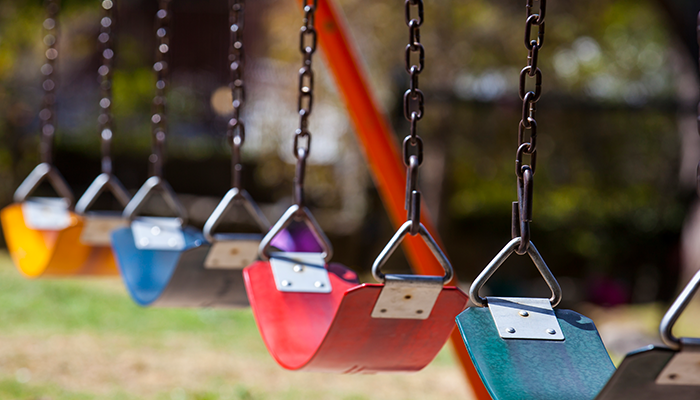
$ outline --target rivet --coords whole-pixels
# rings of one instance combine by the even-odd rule
[[[293,271],[299,273],[303,271],[304,270],[304,266],[300,264],[295,264],[293,267]]]
[[[556,330],[555,330],[551,328],[550,328],[546,330],[546,333],[551,334],[549,335],[553,335],[556,334]]]
[[[176,247],[178,243],[177,239],[175,238],[170,238],[167,243],[168,243],[169,247]]]
[[[420,309],[415,312],[418,314],[422,314],[423,312],[424,311]]]
[[[387,309],[381,309],[380,312],[382,313],[386,313],[387,311]]]
[[[520,310],[522,311],[519,311],[519,315],[523,317],[528,317],[529,315],[530,314],[526,311],[524,310]]]
[[[671,374],[669,374],[668,377],[670,380],[675,380],[678,376],[677,374],[673,373]]]
[[[409,300],[413,297],[409,294],[410,295],[406,295],[405,294],[404,299]]]
[[[160,235],[161,231],[160,227],[156,226],[153,226],[151,229],[151,234],[154,236]]]
[[[239,253],[239,249],[237,248],[233,248],[230,250],[230,254],[233,255],[237,255]]]
[[[314,285],[316,288],[320,288],[324,286],[324,284],[322,282],[318,281],[317,280],[314,284]]]
[[[286,286],[291,286],[291,282],[287,281],[288,280],[284,280],[281,282],[282,286],[288,287]]]
[[[507,332],[512,334],[516,332],[515,328],[511,327],[510,327],[506,329],[506,333]]]
[[[139,242],[140,242],[141,246],[145,247],[146,245],[147,247],[150,242],[147,238],[141,238]]]

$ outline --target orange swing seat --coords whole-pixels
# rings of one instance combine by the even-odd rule
[[[64,179],[53,165],[41,162],[30,174],[17,190],[14,197],[15,202],[0,211],[0,221],[11,258],[21,273],[29,278],[87,275],[105,276],[118,275],[118,269],[109,246],[95,246],[85,242],[85,219],[71,210],[73,195]],[[63,198],[30,198],[29,196],[41,183],[45,178]]]

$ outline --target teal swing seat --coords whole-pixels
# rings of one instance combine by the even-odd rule
[[[497,400],[593,400],[615,370],[608,354],[592,320],[571,310],[553,310],[563,296],[559,285],[534,245],[530,243],[527,252],[552,291],[551,299],[523,298],[480,297],[478,293],[480,288],[520,244],[522,238],[518,237],[509,242],[506,246],[475,280],[470,289],[470,299],[478,306],[469,308],[457,316],[457,324],[473,363],[490,395]]]

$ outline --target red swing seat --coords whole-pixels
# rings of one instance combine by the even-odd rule
[[[422,369],[432,361],[449,337],[454,327],[454,317],[465,309],[468,299],[466,294],[456,287],[442,287],[428,317],[424,319],[378,318],[371,316],[385,284],[360,284],[356,274],[340,264],[326,263],[331,289],[330,293],[312,293],[281,291],[277,288],[270,261],[258,261],[244,270],[244,279],[250,303],[263,339],[268,349],[277,362],[286,369],[322,372],[351,373],[414,372]],[[305,221],[315,233],[322,234],[306,209],[293,206],[271,231],[266,239],[271,238],[297,212],[303,212]],[[377,260],[388,258],[411,226],[409,221],[397,234]],[[261,244],[261,256],[264,255],[265,239]]]

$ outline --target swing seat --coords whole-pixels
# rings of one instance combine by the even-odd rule
[[[114,248],[120,270],[131,297],[141,306],[166,307],[200,307],[233,308],[249,306],[242,275],[242,268],[256,259],[257,250],[251,259],[243,250],[243,257],[236,257],[240,251],[231,251],[251,242],[256,248],[263,235],[249,234],[226,235],[229,240],[216,242],[223,245],[224,250],[229,250],[228,254],[213,250],[215,245],[208,243],[200,232],[192,228],[184,228],[185,243],[184,250],[146,250],[137,248],[131,227],[115,231],[112,236]],[[235,265],[230,264],[233,258]]]
[[[475,367],[491,396],[498,400],[522,400],[526,399],[539,400],[593,400],[603,387],[615,369],[592,321],[586,317],[570,310],[554,310],[563,334],[566,339],[562,341],[541,340],[505,339],[500,337],[489,308],[470,307],[457,317],[457,324]]]
[[[146,200],[156,192],[160,192],[164,199],[180,218],[142,218],[134,220],[131,227],[118,230],[112,234],[112,244],[122,276],[129,292],[136,303],[142,306],[169,307],[212,307],[229,308],[244,307],[249,305],[241,270],[257,259],[257,249],[263,234],[210,234],[221,216],[237,196],[247,196],[247,192],[239,195],[237,190],[230,191],[205,226],[204,233],[189,227],[182,228],[182,223],[186,218],[186,214],[171,187],[161,178],[151,176],[126,207],[124,213],[127,218],[133,218]],[[280,238],[277,245],[284,248],[289,235],[286,231]],[[145,240],[145,244],[137,245],[140,240]],[[157,229],[157,234],[153,234],[151,229]],[[138,229],[140,237],[135,238]],[[169,244],[170,239],[176,241]],[[208,241],[207,236],[213,241]]]
[[[30,278],[88,275],[99,276],[111,276],[119,274],[109,246],[94,246],[84,243],[81,239],[84,227],[84,220],[76,214],[65,209],[65,222],[60,229],[38,229],[28,224],[23,209],[36,206],[38,201],[51,199],[30,199],[25,202],[12,204],[4,208],[0,213],[0,217],[9,252],[13,261],[23,275]]]
[[[659,328],[661,339],[669,347],[664,347],[651,345],[628,354],[610,380],[595,400],[644,400],[659,399],[692,400],[700,399],[700,338],[676,337],[673,333],[673,327],[700,287],[700,270],[692,278],[675,300],[662,319]]]
[[[624,359],[605,387],[595,400],[619,400],[624,399],[647,400],[665,399],[684,400],[700,399],[700,374],[698,374],[698,361],[700,357],[695,356],[695,362],[687,365],[685,370],[680,372],[689,373],[693,376],[696,384],[692,385],[682,382],[674,383],[673,379],[679,379],[670,374],[661,375],[671,360],[678,352],[668,348],[651,345],[630,353]]]
[[[330,293],[283,292],[277,289],[269,261],[259,261],[244,270],[245,283],[250,301],[258,326],[268,350],[280,365],[291,370],[349,373],[414,372],[422,369],[433,360],[448,338],[453,328],[452,318],[465,308],[468,299],[465,293],[454,287],[443,287],[428,319],[408,319],[374,318],[372,312],[384,285],[380,284],[360,284],[356,274],[342,265],[333,263],[327,265],[331,289]]]
[[[205,260],[211,248],[200,232],[192,228],[183,229],[185,240],[184,248],[177,250],[151,249],[137,249],[132,228],[123,228],[112,233],[113,247],[122,276],[129,292],[136,303],[142,306],[171,307],[245,307],[248,303],[240,270],[205,268]]]
[[[288,209],[261,242],[259,253],[262,260],[244,269],[243,274],[252,310],[263,339],[269,351],[279,364],[286,369],[323,372],[350,373],[412,372],[421,370],[431,362],[445,343],[454,328],[453,317],[465,308],[468,300],[467,295],[458,288],[444,286],[452,277],[452,267],[434,240],[421,223],[418,230],[446,272],[444,276],[385,275],[379,269],[396,249],[414,224],[408,220],[395,234],[374,262],[371,271],[380,284],[360,284],[356,274],[342,265],[328,262],[332,256],[332,246],[307,208],[296,203]],[[323,252],[269,252],[273,240],[290,225],[293,221],[304,222]]]
[[[511,254],[521,245],[522,237],[516,237],[507,244],[485,268],[472,284],[469,291],[470,299],[478,307],[471,307],[457,316],[456,321],[463,339],[474,365],[490,395],[496,400],[592,400],[601,390],[615,369],[592,320],[571,310],[553,309],[562,299],[561,288],[534,245],[530,241],[527,252],[553,294],[550,299],[528,298],[480,297],[479,290]]]
[[[115,261],[108,245],[98,245],[86,242],[84,232],[86,220],[71,210],[74,198],[72,192],[62,176],[53,165],[46,163],[38,164],[17,189],[14,195],[14,203],[0,211],[0,219],[11,258],[22,274],[30,278],[87,275],[109,276],[118,274]],[[45,179],[61,197],[55,198],[29,197]]]

